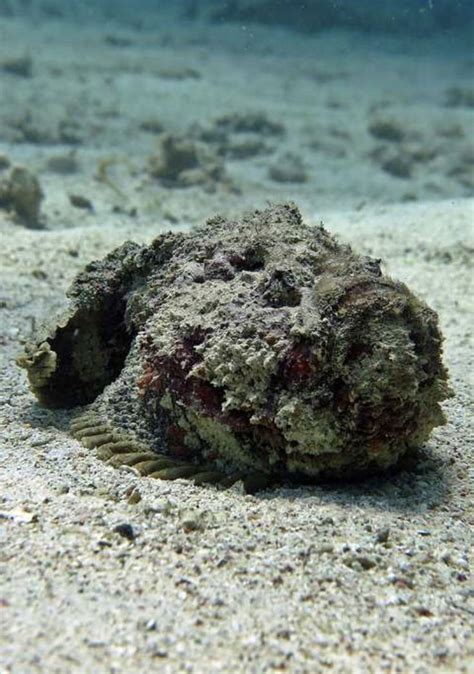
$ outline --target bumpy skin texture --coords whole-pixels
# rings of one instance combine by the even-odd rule
[[[122,433],[141,442],[141,446],[194,465],[228,474],[237,469],[286,478],[349,477],[391,467],[402,454],[426,441],[434,427],[445,422],[439,403],[448,397],[447,375],[441,361],[441,338],[435,314],[404,285],[381,274],[379,261],[354,254],[349,247],[338,243],[323,227],[307,228],[294,204],[283,204],[231,221],[217,216],[189,234],[164,234],[143,248],[129,242],[99,262],[91,263],[71,286],[71,308],[52,331],[40,336],[19,361],[27,369],[32,387],[42,404],[70,406],[94,401],[91,436],[104,438],[89,444],[100,445],[112,434]],[[107,417],[107,428],[98,423]]]

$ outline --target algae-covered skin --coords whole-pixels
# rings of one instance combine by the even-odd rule
[[[29,345],[18,363],[27,368],[32,389],[43,404],[54,406],[92,405],[72,425],[75,435],[114,465],[129,463],[141,473],[163,478],[190,477],[198,481],[231,482],[241,476],[270,478],[348,477],[389,468],[404,454],[425,442],[433,428],[445,422],[439,403],[449,396],[446,371],[441,362],[441,338],[435,313],[412,294],[406,286],[383,275],[377,260],[361,256],[336,241],[322,226],[306,227],[296,206],[284,203],[233,221],[218,216],[188,234],[162,234],[147,247],[127,243],[101,261],[90,263],[72,284],[70,308],[54,328]]]

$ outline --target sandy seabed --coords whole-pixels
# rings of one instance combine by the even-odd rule
[[[51,21],[36,26],[13,18],[0,23],[0,64],[31,54],[31,74],[0,71],[0,153],[13,165],[21,163],[37,174],[44,193],[38,230],[26,226],[8,209],[0,210],[1,346],[0,561],[0,674],[187,672],[200,673],[325,672],[469,672],[474,662],[472,632],[474,609],[469,554],[472,543],[472,352],[473,150],[468,147],[474,119],[465,90],[469,63],[433,43],[430,48],[394,40],[381,44],[353,34],[333,32],[313,38],[256,28],[245,51],[236,29],[166,24],[148,33],[118,26],[76,28]],[[149,480],[106,466],[66,433],[71,412],[40,409],[13,361],[40,318],[52,317],[64,305],[67,286],[83,265],[128,239],[146,242],[167,229],[185,229],[218,211],[232,213],[286,199],[297,200],[308,223],[320,222],[357,250],[384,259],[384,271],[404,281],[438,312],[445,337],[445,358],[455,395],[445,406],[449,423],[434,433],[418,462],[395,475],[351,485],[280,488],[245,496],[238,486],[227,491]],[[198,175],[176,177],[166,186],[152,173],[166,133],[185,138],[203,152]],[[245,118],[250,110],[265,113],[253,130],[238,131],[235,112]],[[83,196],[90,204],[77,209],[70,195]],[[134,488],[142,497],[137,504],[127,502]]]

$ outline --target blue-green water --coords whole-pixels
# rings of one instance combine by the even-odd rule
[[[474,100],[472,39],[474,34],[474,3],[467,0],[389,0],[357,2],[350,0],[260,0],[154,2],[29,0],[1,0],[0,15],[0,151],[8,160],[2,170],[23,162],[39,177],[45,195],[63,195],[48,214],[48,201],[42,203],[46,221],[52,227],[92,221],[92,214],[108,209],[133,218],[166,218],[170,223],[199,220],[216,209],[232,211],[278,199],[294,199],[306,209],[363,208],[368,204],[462,198],[474,192]],[[69,203],[71,191],[87,198]]]

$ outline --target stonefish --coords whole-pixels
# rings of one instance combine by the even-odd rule
[[[249,492],[276,479],[299,480],[352,477],[386,469],[427,440],[433,428],[445,422],[439,403],[448,397],[447,373],[441,362],[441,339],[436,314],[399,282],[382,275],[378,260],[355,254],[349,246],[340,244],[322,226],[306,227],[296,206],[284,203],[233,221],[217,216],[192,232],[160,234],[148,247],[127,242],[101,260],[88,264],[69,289],[70,306],[53,327],[42,330],[17,361],[27,371],[32,390],[42,405],[58,407],[88,406],[72,421],[72,434],[110,464],[134,466],[140,474],[164,479],[187,478],[199,483],[231,484],[241,478]]]

